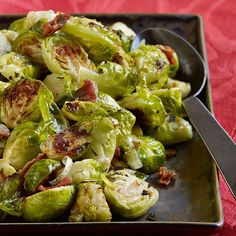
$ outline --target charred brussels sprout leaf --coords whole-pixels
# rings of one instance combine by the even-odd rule
[[[136,115],[136,117],[140,124],[144,126],[150,127],[154,127],[158,126],[163,123],[164,120],[167,114],[163,105],[160,98],[152,94],[146,89],[142,89],[140,88],[134,93],[127,96],[119,102],[120,105],[129,110],[133,111]]]
[[[104,181],[104,192],[108,203],[112,211],[113,211],[120,216],[131,219],[139,217],[143,215],[157,202],[159,194],[157,190],[152,187],[149,187],[147,182],[135,176],[134,171],[127,169],[122,169],[124,170],[110,171],[106,176],[107,180]]]
[[[72,181],[73,183],[78,185],[83,182],[94,181],[98,181],[102,172],[102,169],[100,165],[96,160],[90,159],[85,159],[83,160],[74,162],[67,176],[72,177]]]
[[[138,48],[131,52],[131,55],[134,59],[137,70],[141,79],[141,84],[145,85],[150,86],[155,84],[155,88],[162,88],[166,83],[168,79],[168,75],[170,68],[170,64],[166,56],[157,46],[141,44]]]
[[[20,196],[21,179],[17,176],[19,175],[14,175],[11,177],[7,178],[4,182],[0,183],[0,210],[1,210],[11,215],[16,216],[21,216],[22,212],[21,211],[21,204],[23,199]]]
[[[101,186],[99,184],[93,183],[82,183],[79,187],[78,193],[76,201],[71,210],[71,213],[69,217],[69,220],[73,222],[90,221],[96,221],[100,222],[106,221],[110,221],[112,217],[111,213]]]
[[[136,138],[134,138],[133,141],[135,144],[136,149],[143,166],[141,170],[145,173],[150,174],[154,173],[155,172],[163,165],[166,157],[165,153],[165,149],[161,142],[155,140],[154,138],[146,136],[141,136]]]
[[[28,197],[24,200],[22,208],[23,212],[23,216],[25,220],[33,222],[43,222],[48,221],[57,217],[65,213],[71,205],[75,191],[75,190],[74,186],[65,186],[63,187],[59,187],[40,192],[32,195]]]
[[[24,176],[25,181],[24,182],[24,187],[26,191],[31,193],[34,192],[35,192],[36,188],[55,170],[61,166],[60,162],[54,160],[46,159],[42,159],[44,160],[40,160],[33,164]]]
[[[48,68],[52,73],[61,74],[68,73],[76,80],[79,78],[80,67],[84,67],[89,69],[94,70],[95,68],[94,64],[89,60],[87,54],[79,43],[79,42],[72,38],[60,35],[56,35],[54,36],[48,37],[43,40],[42,47],[42,52],[43,58]]]
[[[14,52],[10,52],[10,53],[0,56],[0,73],[11,82],[13,82],[18,80],[22,78],[26,78],[28,79],[33,78],[37,79],[40,75],[40,71],[39,67],[31,62],[30,58],[21,54]]]
[[[153,132],[153,136],[158,140],[164,144],[167,145],[175,144],[176,143],[183,142],[187,141],[191,139],[193,135],[192,131],[192,127],[190,123],[182,118],[177,116],[172,115],[168,115],[165,120],[164,123]]]

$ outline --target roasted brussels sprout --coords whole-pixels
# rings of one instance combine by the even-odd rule
[[[174,88],[179,88],[181,92],[182,97],[183,99],[187,97],[191,91],[191,87],[190,83],[177,80],[173,79],[168,79],[168,81],[165,87],[169,89]]]
[[[136,116],[138,122],[144,126],[151,127],[153,128],[158,126],[163,123],[164,120],[167,114],[163,105],[160,98],[152,94],[146,89],[140,88],[134,93],[127,96],[120,101],[119,104],[125,108],[132,111]]]
[[[11,82],[17,81],[18,80],[22,78],[27,78],[27,79],[31,78],[35,78],[35,79],[39,78],[40,74],[40,70],[39,67],[31,62],[30,58],[27,57],[21,54],[15,52],[11,52],[0,56],[0,73],[5,77]]]
[[[68,209],[71,205],[74,197],[75,190],[74,186],[61,186],[63,187],[59,187],[43,191],[32,195],[25,198],[22,205],[23,216],[25,220],[33,222],[43,222],[48,221],[61,215],[68,211]]]
[[[192,128],[191,124],[187,121],[180,117],[173,115],[168,115],[162,125],[156,129],[152,132],[150,132],[154,137],[162,143],[166,145],[169,145],[187,141],[191,139],[193,135]]]
[[[119,52],[121,46],[121,42],[119,37],[114,31],[110,30],[99,22],[95,20],[90,19],[83,17],[70,17],[70,18],[62,29],[62,31],[66,33],[71,34],[78,39],[81,44],[85,49],[88,53],[90,58],[96,63],[98,64],[104,61],[111,60],[114,55]]]
[[[76,81],[78,80],[81,67],[84,67],[92,70],[96,70],[94,64],[88,58],[87,54],[77,40],[70,37],[59,35],[52,36],[45,38],[42,43],[42,52],[43,58],[49,70],[53,73],[60,74],[69,73]]]
[[[157,171],[164,163],[166,157],[165,150],[164,146],[158,141],[151,137],[145,136],[142,136],[138,137],[133,137],[134,147],[135,145],[136,150],[141,161],[143,166],[142,165],[141,171],[142,171],[147,174],[151,174]]]
[[[170,64],[166,56],[157,46],[141,44],[139,47],[130,53],[131,55],[134,59],[137,70],[141,79],[141,84],[149,86],[155,84],[155,88],[161,88],[167,83],[169,71],[170,69]]]
[[[68,74],[61,75],[57,74],[50,74],[44,79],[44,83],[49,89],[53,94],[54,98],[54,101],[59,105],[63,105],[65,101],[72,100],[75,89],[73,84],[71,76]]]
[[[24,176],[24,187],[26,191],[31,193],[35,192],[36,188],[55,170],[61,166],[60,162],[54,160],[48,159],[42,159],[44,160],[40,160],[33,164]]]
[[[182,96],[181,91],[180,89],[176,87],[177,88],[163,89],[155,90],[151,91],[151,93],[159,97],[161,100],[167,113],[183,117],[187,115],[182,105]]]
[[[58,160],[62,160],[64,156],[68,156],[74,159],[78,159],[88,148],[91,143],[92,139],[92,132],[94,127],[91,121],[86,121],[79,125],[77,124],[69,127],[54,135],[50,136],[47,140],[42,143],[41,142],[40,148],[43,153],[46,153],[49,158]]]
[[[23,198],[20,197],[20,194],[21,180],[17,174],[14,175],[6,179],[4,182],[0,183],[0,210],[5,212],[9,214],[14,216],[18,216],[18,217],[22,215],[21,207],[22,205]]]
[[[41,142],[45,140],[48,136],[52,134],[52,131],[48,127],[48,123],[44,123],[38,124],[34,122],[29,121],[18,125],[12,132],[6,143],[6,146],[4,150],[3,157],[4,160],[8,161],[9,164],[17,170],[19,170],[29,161],[37,156],[40,151],[39,146]]]
[[[42,55],[41,47],[42,41],[42,39],[39,33],[31,31],[27,31],[25,32],[20,34],[15,40],[13,44],[13,51],[20,53],[27,56],[31,58],[31,60],[39,64],[44,65],[45,65]]]
[[[104,181],[104,192],[108,203],[112,211],[113,211],[120,216],[131,219],[139,217],[143,215],[157,202],[159,195],[157,190],[152,187],[149,187],[147,182],[135,176],[134,171],[127,169],[122,169],[124,170],[111,171],[103,177]]]
[[[102,169],[100,165],[96,160],[90,159],[85,159],[83,160],[74,162],[67,176],[70,177],[72,177],[72,181],[73,183],[78,185],[83,182],[96,181],[98,181],[102,172]]]
[[[89,182],[87,183],[83,183],[79,185],[78,193],[76,201],[73,206],[70,213],[69,220],[73,222],[90,221],[98,221],[96,222],[110,221],[112,217],[111,213],[101,186],[101,185],[94,183]]]

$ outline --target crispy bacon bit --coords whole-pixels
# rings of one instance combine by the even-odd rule
[[[53,20],[48,22],[43,25],[43,30],[42,35],[46,37],[49,36],[50,36],[55,32],[62,28],[65,24],[67,20],[68,20],[70,16],[67,14],[60,14],[56,16]]]
[[[75,98],[82,101],[87,101],[96,102],[97,100],[98,90],[97,86],[93,81],[89,80],[85,80],[83,86],[75,92]]]
[[[115,53],[117,54],[114,54],[112,58],[112,62],[114,62],[118,64],[122,64],[123,62],[123,58],[119,53]]]
[[[58,187],[69,185],[73,184],[72,183],[72,177],[66,177],[60,181],[56,184],[52,186],[47,186],[39,185],[36,190],[39,191],[43,191],[51,189]]]
[[[164,151],[166,152],[166,156],[171,158],[172,157],[176,156],[177,152],[176,153],[176,149],[170,148],[168,148]]]
[[[121,155],[121,149],[118,147],[116,147],[114,155],[115,158],[119,158]]]
[[[176,175],[175,171],[171,170],[169,170],[165,167],[160,167],[159,172],[159,174],[160,184],[167,185],[169,185],[171,181]]]
[[[5,125],[1,124],[0,125],[0,139],[7,139],[9,137],[10,133],[10,131]]]
[[[176,63],[174,56],[174,50],[170,47],[169,46],[157,45],[158,48],[165,54],[169,61],[171,65],[175,65]]]
[[[38,153],[38,156],[25,164],[25,166],[20,170],[18,174],[19,174],[19,176],[23,178],[25,174],[30,168],[33,164],[40,160],[48,158],[46,157],[48,156],[44,153],[40,153],[39,155]]]

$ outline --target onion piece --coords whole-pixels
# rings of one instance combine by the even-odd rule
[[[63,165],[64,163],[64,168],[62,172],[53,180],[49,182],[51,185],[55,185],[59,182],[66,177],[70,170],[73,164],[73,162],[71,158],[67,156],[65,156],[62,161]]]

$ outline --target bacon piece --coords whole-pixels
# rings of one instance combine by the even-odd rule
[[[171,65],[175,65],[176,63],[174,56],[174,50],[170,47],[169,46],[157,45],[158,48],[165,54]]]
[[[0,125],[0,139],[7,139],[9,137],[10,133],[10,131],[5,125],[1,124]]]
[[[85,80],[83,86],[75,92],[75,98],[82,101],[87,101],[96,102],[97,100],[98,90],[97,86],[93,81],[89,80]]]
[[[72,177],[66,177],[60,181],[56,184],[51,186],[47,186],[39,185],[36,190],[39,191],[43,191],[51,189],[58,187],[69,185],[73,184],[72,183]]]
[[[48,22],[43,25],[43,30],[42,35],[46,37],[49,36],[50,36],[57,31],[63,27],[68,19],[69,19],[70,16],[67,14],[60,14],[56,16],[53,20]]]
[[[169,170],[165,167],[160,167],[159,172],[159,174],[160,184],[167,185],[169,185],[171,181],[176,175],[175,171],[171,170]]]
[[[44,153],[40,153],[39,155],[38,153],[38,156],[25,164],[25,166],[19,171],[18,175],[23,178],[25,174],[30,168],[33,164],[40,160],[48,158],[46,157],[48,156]]]

